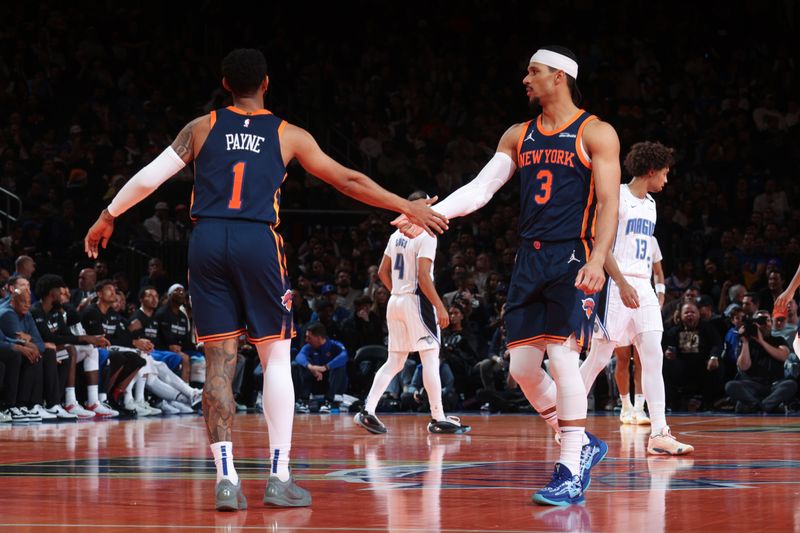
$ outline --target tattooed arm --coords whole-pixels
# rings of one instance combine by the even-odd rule
[[[203,389],[203,413],[207,428],[210,443],[231,441],[233,420],[236,410],[236,405],[232,390],[232,383],[236,368],[238,343],[238,339],[231,339],[223,341],[209,342],[205,344],[206,370],[206,379]]]
[[[113,232],[114,219],[147,197],[162,184],[178,172],[193,159],[207,137],[210,126],[209,116],[205,115],[190,122],[180,132],[174,142],[149,164],[132,177],[117,194],[108,207],[102,213],[85,237],[85,252],[91,257],[98,257],[98,244],[105,248]]]

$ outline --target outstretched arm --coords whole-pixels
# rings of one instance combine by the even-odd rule
[[[133,176],[116,195],[109,206],[102,211],[98,219],[89,230],[85,238],[85,252],[91,257],[96,258],[98,254],[98,244],[105,248],[113,232],[115,218],[119,216],[146,198],[162,184],[181,170],[194,156],[195,130],[208,123],[208,115],[193,120],[184,127],[170,147],[168,147],[157,157]]]
[[[781,310],[787,307],[789,300],[793,298],[795,293],[800,285],[800,265],[798,268],[787,289],[776,298],[774,303],[774,307]]]
[[[522,124],[515,124],[504,133],[498,145],[496,153],[478,174],[475,178],[452,193],[444,200],[433,207],[434,211],[440,213],[449,219],[467,215],[486,205],[500,188],[510,180],[516,170],[516,144],[520,135]],[[412,238],[420,233],[419,228],[414,228],[404,217],[400,217],[391,223],[400,229],[403,233]]]
[[[342,193],[366,204],[401,213],[424,228],[432,236],[434,231],[441,233],[448,228],[446,218],[430,209],[429,205],[435,202],[436,198],[408,201],[386,190],[362,173],[341,165],[323,152],[311,134],[301,128],[288,124],[285,129],[281,141],[281,149],[286,162],[294,158],[310,173],[336,188]]]

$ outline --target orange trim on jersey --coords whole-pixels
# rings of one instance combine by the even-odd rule
[[[579,128],[577,133],[576,138],[575,150],[578,155],[579,160],[588,168],[591,169],[592,167],[592,163],[584,157],[584,150],[580,147],[582,147],[582,138],[584,129],[589,122],[599,119],[596,115],[591,115],[583,122]]]
[[[590,255],[588,245],[585,240],[587,235],[587,228],[589,224],[589,212],[594,200],[594,175],[593,172],[590,176],[590,187],[588,199],[585,207],[580,238],[583,240],[586,252],[586,261],[588,262]],[[592,229],[594,226],[594,221],[592,221]]]
[[[520,346],[527,345],[549,341],[554,341],[560,343],[562,343],[568,339],[568,337],[557,336],[544,334],[542,334],[529,338],[516,341],[507,344],[507,348],[512,348]]]
[[[283,120],[279,126],[277,130],[277,132],[279,139],[281,138],[283,131],[288,123],[287,122],[286,120]]]
[[[269,226],[269,229],[273,234],[276,246],[277,257],[281,273],[282,280],[286,280],[286,270],[284,266],[284,262],[282,256],[282,241],[278,234],[274,230],[273,226]]]
[[[265,109],[262,109],[251,112],[246,111],[241,109],[234,106],[228,106],[226,109],[238,114],[247,116],[264,115],[269,115],[273,113]]]
[[[281,334],[273,335],[256,339],[253,338],[248,335],[247,339],[249,343],[256,345],[274,341],[279,340],[284,340],[293,338],[297,335],[292,327],[291,336],[287,336],[282,332]]]
[[[246,331],[243,327],[242,329],[232,332],[211,335],[203,336],[198,335],[197,338],[198,342],[210,342],[227,340],[239,337],[241,335],[246,333]]]
[[[276,221],[273,227],[278,227],[280,223],[280,219],[279,212],[280,208],[279,201],[280,188],[285,181],[289,173],[285,173],[279,186],[276,190],[273,199],[273,205],[275,213]]]
[[[209,130],[209,131],[214,127],[216,120],[216,110],[212,110],[210,113]]]
[[[194,185],[193,185],[190,197],[190,204],[189,208],[190,218],[193,222],[197,222],[198,218],[191,215],[194,201]]]
[[[546,136],[551,136],[561,132],[575,122],[581,115],[584,111],[583,109],[579,109],[576,114],[572,117],[565,123],[554,130],[549,131],[543,129],[542,122],[542,115],[540,114],[537,119],[537,128],[540,133]]]
[[[530,126],[532,120],[528,120],[530,121],[525,122],[517,142],[516,152],[517,156],[517,165],[519,166],[521,147],[524,140],[525,133]]]

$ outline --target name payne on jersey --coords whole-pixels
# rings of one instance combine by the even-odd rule
[[[226,144],[226,151],[239,150],[244,150],[251,151],[255,153],[260,153],[261,142],[265,141],[265,137],[247,133],[235,133],[231,134],[225,134]]]
[[[549,163],[561,165],[572,168],[575,168],[574,159],[576,154],[567,150],[557,149],[537,149],[523,152],[520,153],[520,167],[526,167],[534,164]],[[544,161],[541,160],[544,155]]]

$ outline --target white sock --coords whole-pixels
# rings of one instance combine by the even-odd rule
[[[107,400],[107,393],[105,392],[98,392],[98,397],[97,397],[99,402],[106,402]],[[100,386],[95,386],[98,387]]]
[[[633,410],[633,406],[630,400],[630,395],[628,394],[621,394],[622,410],[625,411],[629,411]]]
[[[94,405],[99,403],[98,385],[87,385],[87,401],[89,405]]]
[[[124,404],[134,403],[133,389],[138,378],[138,377],[132,379],[130,383],[127,385],[124,396]]]
[[[571,426],[565,426],[561,428],[561,445],[559,462],[568,468],[573,475],[580,474],[580,458],[585,432],[583,427]]]
[[[233,459],[233,449],[232,442],[217,442],[210,445],[211,450],[213,455],[216,468],[216,479],[217,483],[223,479],[227,479],[236,486],[239,482],[239,478],[234,466]]]
[[[667,425],[665,414],[666,403],[665,398],[665,391],[662,371],[663,361],[663,353],[661,345],[662,332],[656,331],[639,334],[634,341],[639,352],[642,366],[642,386],[647,401],[651,423],[651,436],[660,434]]]
[[[282,481],[287,481],[290,476],[289,467],[295,398],[290,365],[290,339],[256,345],[263,369],[263,412],[268,428],[270,453],[269,457],[270,463],[269,467],[270,475],[275,475]]]
[[[560,431],[558,420],[557,410],[553,409],[549,414],[544,415],[540,413],[540,415],[549,426],[557,433],[561,432]]]
[[[437,421],[444,421],[446,418],[443,409],[440,371],[439,348],[429,350],[421,351],[420,357],[423,367],[423,384],[424,388],[427,392],[432,418]]]
[[[375,374],[373,382],[365,403],[365,411],[370,414],[374,414],[381,397],[391,382],[395,375],[402,370],[407,356],[407,352],[398,352],[394,351],[389,353],[386,361]]]
[[[74,387],[65,387],[65,405],[72,405],[77,404],[77,401]]]
[[[634,409],[637,411],[643,411],[644,409],[645,398],[643,394],[635,394],[634,401]]]

